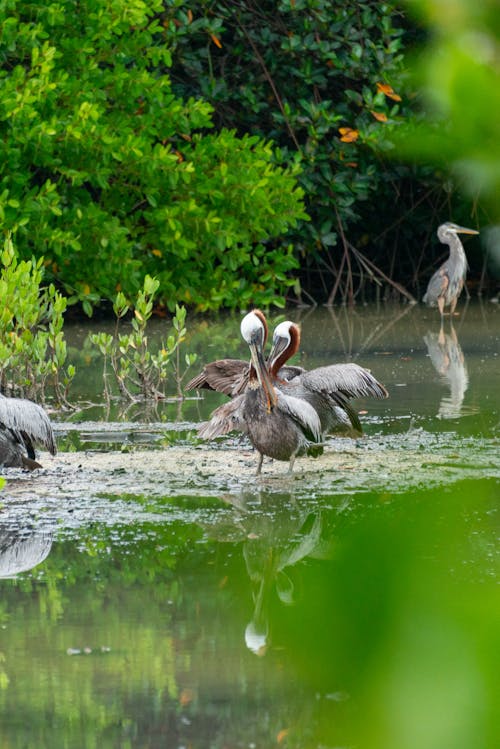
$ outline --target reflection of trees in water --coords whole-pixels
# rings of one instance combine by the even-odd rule
[[[14,529],[0,526],[0,578],[6,578],[30,570],[44,561],[50,552],[53,538],[51,533],[39,533],[30,529]]]
[[[471,414],[477,410],[470,407],[464,409],[463,402],[468,387],[469,381],[465,358],[452,324],[449,333],[445,333],[442,327],[438,333],[428,332],[424,337],[430,359],[435,369],[445,384],[449,386],[450,394],[442,398],[438,412],[438,418],[445,419],[452,419]]]

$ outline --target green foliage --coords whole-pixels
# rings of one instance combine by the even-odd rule
[[[298,179],[306,194],[306,208],[313,221],[307,225],[301,224],[294,236],[295,245],[304,252],[336,246],[342,227],[360,225],[364,233],[369,198],[377,205],[377,211],[370,214],[373,227],[378,234],[381,211],[385,208],[376,198],[386,181],[391,186],[383,198],[391,207],[397,195],[399,177],[396,167],[384,162],[384,154],[392,149],[392,130],[403,121],[409,109],[400,96],[403,79],[403,33],[401,11],[388,2],[332,2],[328,0],[285,0],[252,4],[205,0],[190,4],[190,16],[175,2],[170,3],[168,37],[173,49],[172,77],[176,93],[182,96],[202,96],[213,105],[218,120],[222,125],[271,137],[281,148],[280,154],[290,165],[300,161],[302,172]]]
[[[1,254],[0,295],[2,302],[0,309],[0,386],[3,391],[7,386],[17,393],[30,397],[43,400],[48,389],[52,387],[54,395],[59,403],[66,402],[67,390],[76,371],[71,364],[65,369],[67,350],[62,328],[67,301],[51,284],[45,287],[41,286],[44,274],[44,259],[18,260],[11,238],[8,234]]]
[[[110,397],[107,368],[109,362],[121,395],[133,401],[139,399],[164,398],[168,371],[173,366],[176,379],[178,395],[181,395],[181,382],[187,370],[196,360],[196,354],[186,354],[184,358],[185,369],[181,374],[180,355],[180,344],[184,341],[186,333],[185,321],[186,309],[177,305],[172,323],[173,329],[156,353],[152,353],[147,333],[147,324],[153,312],[153,303],[159,288],[159,280],[147,275],[133,305],[128,301],[123,293],[119,292],[115,299],[113,307],[116,317],[116,327],[113,335],[103,332],[91,335],[90,340],[100,351],[104,357],[104,375],[105,393],[108,401]],[[132,333],[119,333],[119,322],[132,310],[133,315],[131,321]]]
[[[491,219],[497,221],[500,215],[498,200],[500,185],[500,24],[497,3],[490,0],[479,4],[470,0],[459,0],[453,4],[428,0],[408,1],[408,7],[430,31],[427,42],[413,62],[415,88],[422,92],[422,102],[425,112],[411,130],[404,129],[398,141],[399,152],[404,154],[417,155],[435,163],[454,176],[462,189],[476,200],[483,200]]]
[[[231,129],[209,134],[212,125],[212,106],[199,98],[180,98],[173,94],[167,69],[171,62],[169,24],[162,1],[90,0],[60,4],[29,4],[14,0],[0,3],[2,65],[0,73],[0,221],[15,234],[21,257],[45,256],[48,271],[89,314],[102,297],[112,300],[119,289],[129,296],[137,294],[146,273],[159,278],[159,298],[173,311],[177,303],[188,303],[201,309],[244,306],[252,302],[265,305],[279,301],[290,282],[288,272],[297,265],[289,248],[268,250],[268,242],[306,217],[296,180],[299,166],[279,167],[270,143],[256,137],[238,137]]]

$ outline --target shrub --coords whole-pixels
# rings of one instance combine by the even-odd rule
[[[348,231],[353,241],[379,234],[393,218],[394,203],[401,199],[399,185],[412,171],[391,162],[388,156],[392,149],[392,134],[409,113],[409,104],[402,99],[405,76],[403,53],[404,19],[400,8],[373,0],[347,3],[328,0],[286,0],[252,3],[200,0],[189,4],[189,11],[176,2],[167,3],[168,38],[173,50],[172,80],[174,91],[181,96],[202,96],[214,106],[214,119],[220,125],[270,138],[280,146],[280,155],[289,165],[300,163],[302,170],[298,178],[305,194],[306,209],[312,220],[288,232],[302,266],[302,276],[310,290],[317,282],[306,275],[306,266],[319,264],[326,276],[337,273],[344,244],[342,239]]]
[[[10,235],[5,240],[1,255],[0,296],[2,303],[0,310],[0,388],[3,392],[7,389],[16,394],[43,401],[48,391],[52,390],[59,404],[67,403],[66,395],[75,371],[71,364],[65,370],[66,358],[66,344],[63,332],[64,312],[66,308],[66,299],[57,292],[53,284],[41,286],[44,273],[43,258],[24,261],[18,259]]]
[[[61,284],[72,302],[81,301],[89,314],[102,297],[112,300],[119,290],[131,296],[139,292],[145,273],[157,276],[160,283],[158,298],[174,310],[176,303],[184,302],[202,309],[279,302],[290,281],[287,274],[297,264],[289,248],[279,240],[269,249],[269,242],[305,217],[301,189],[296,185],[297,165],[281,168],[269,142],[254,136],[239,137],[230,129],[212,130],[212,105],[198,98],[174,96],[167,71],[172,61],[163,4],[160,0],[70,1],[63,4],[29,4],[13,0],[0,5],[2,67],[0,73],[0,221],[15,234],[20,257],[45,256],[47,275]]]
[[[108,367],[109,363],[120,394],[131,401],[142,400],[161,399],[166,397],[165,389],[169,370],[173,370],[176,380],[178,397],[182,396],[181,382],[187,370],[196,360],[196,354],[184,354],[184,372],[181,372],[180,355],[180,346],[186,335],[185,321],[186,317],[186,308],[177,306],[172,322],[173,332],[168,335],[156,352],[151,349],[147,333],[147,326],[152,314],[154,300],[160,284],[157,279],[146,276],[142,288],[133,304],[127,300],[122,292],[118,292],[113,307],[116,317],[116,327],[113,335],[102,332],[90,335],[90,340],[93,345],[97,346],[104,358],[104,390],[107,401],[111,398]],[[132,311],[132,331],[128,333],[119,333],[120,321]]]

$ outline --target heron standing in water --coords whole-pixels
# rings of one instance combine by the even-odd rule
[[[52,455],[56,455],[56,445],[52,427],[50,420],[43,408],[31,401],[26,399],[6,397],[0,393],[0,466],[7,467],[18,467],[33,470],[42,466],[35,460],[34,444],[39,444],[47,449]]]
[[[426,292],[423,298],[423,302],[430,306],[438,306],[442,319],[445,307],[450,306],[450,316],[454,313],[458,298],[463,288],[467,272],[467,261],[463,246],[457,234],[469,234],[474,235],[480,233],[475,230],[463,227],[451,222],[447,222],[438,227],[437,233],[439,240],[450,247],[450,253],[448,258],[430,279]]]

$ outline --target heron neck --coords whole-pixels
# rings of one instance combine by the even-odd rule
[[[450,249],[450,255],[459,258],[464,261],[466,260],[465,252],[464,251],[463,246],[460,240],[457,236],[453,236],[449,238],[448,244]]]

